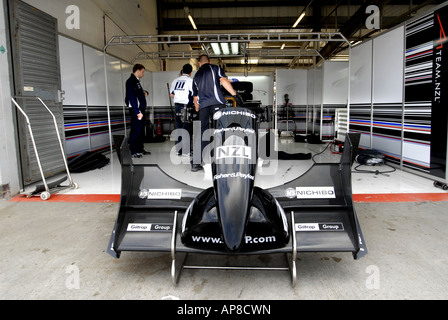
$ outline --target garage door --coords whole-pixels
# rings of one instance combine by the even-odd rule
[[[47,105],[57,118],[60,134],[64,135],[63,124],[63,109],[59,97],[61,87],[58,48],[58,28],[56,19],[21,1],[9,0],[8,5],[10,24],[15,95],[17,101],[27,114],[30,120],[40,160],[46,177],[51,177],[63,172],[65,168],[57,137],[53,119],[36,97],[40,97]],[[17,112],[17,130],[20,152],[23,186],[42,180],[26,121],[21,114]],[[66,141],[62,135],[62,141]]]

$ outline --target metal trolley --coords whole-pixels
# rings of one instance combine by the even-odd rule
[[[30,120],[28,116],[25,112],[13,97],[12,101],[22,114],[26,120],[32,143],[39,169],[42,179],[43,185],[38,185],[35,190],[27,195],[28,198],[40,194],[40,198],[44,201],[50,199],[52,193],[55,193],[62,190],[70,188],[72,189],[76,189],[80,186],[75,182],[73,180],[70,173],[62,142],[61,140],[56,118],[47,105],[43,102],[41,98],[37,97],[33,97],[40,101],[41,103],[50,114],[52,116],[59,144],[67,175],[67,176],[60,179],[56,181],[51,183],[47,183],[39,156],[31,125]],[[69,185],[65,186],[62,186],[61,183],[67,180],[67,177],[69,181]]]

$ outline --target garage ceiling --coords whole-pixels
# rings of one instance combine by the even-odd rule
[[[319,33],[340,33],[353,44],[368,39],[396,26],[418,14],[426,11],[445,1],[410,0],[406,1],[392,0],[373,0],[369,1],[355,0],[275,0],[156,0],[158,15],[157,27],[159,35],[214,34],[276,34],[288,32]],[[251,41],[245,45],[245,52],[250,55],[245,57],[226,56],[221,53],[218,60],[228,71],[237,72],[249,69],[253,71],[267,71],[279,68],[309,68],[323,59],[348,60],[348,44],[343,42],[311,41],[286,42],[280,41],[271,41],[267,42]],[[373,13],[365,11],[369,5],[376,5],[380,13],[380,29],[367,29],[366,22]],[[193,50],[193,55],[205,50],[214,55],[210,45],[202,43],[194,43],[186,50]],[[160,51],[186,51],[185,47],[167,43],[159,46]],[[144,12],[146,0],[133,0]],[[296,28],[292,27],[303,11],[305,15]],[[192,17],[197,29],[194,29],[187,15]],[[261,54],[269,50],[269,54]]]

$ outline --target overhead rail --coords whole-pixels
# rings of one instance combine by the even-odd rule
[[[246,56],[246,52],[251,58],[259,58],[263,57],[267,58],[296,57],[320,57],[323,59],[322,55],[315,49],[282,49],[256,49],[254,50],[248,50],[239,54],[233,55],[213,55],[213,57],[220,57],[231,58],[242,57]],[[171,51],[149,52],[140,52],[136,55],[132,61],[132,63],[138,60],[145,60],[168,59],[184,59],[197,58],[201,54],[206,52],[204,51],[193,51]]]
[[[131,36],[113,36],[106,45],[104,51],[110,46],[129,45],[137,45],[182,44],[203,43],[226,42],[246,43],[253,42],[344,42],[350,45],[350,43],[341,33],[321,32],[284,32],[280,33],[258,33],[236,34],[195,34],[173,35],[153,35]]]

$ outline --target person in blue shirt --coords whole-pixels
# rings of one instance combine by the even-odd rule
[[[126,93],[125,102],[129,109],[131,120],[131,128],[129,140],[131,154],[132,158],[140,158],[144,155],[149,155],[150,153],[144,149],[143,141],[144,127],[145,122],[144,117],[147,104],[145,91],[142,87],[140,82],[145,73],[145,67],[140,64],[136,64],[133,68],[133,72],[130,77],[126,82]]]
[[[220,66],[211,64],[208,56],[204,54],[199,57],[198,62],[200,67],[195,76],[193,82],[193,90],[194,102],[196,110],[199,114],[199,119],[201,123],[201,137],[197,138],[201,140],[201,151],[199,156],[196,151],[194,154],[192,170],[193,171],[203,170],[202,164],[203,158],[203,152],[205,148],[209,143],[202,138],[204,134],[209,128],[209,120],[216,111],[226,107],[226,102],[222,92],[221,85],[234,97],[240,107],[243,103],[241,99],[236,93],[226,75]]]

